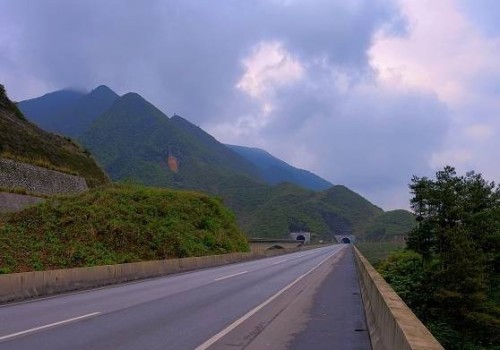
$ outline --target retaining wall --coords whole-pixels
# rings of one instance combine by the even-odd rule
[[[70,175],[29,164],[17,162],[9,159],[0,158],[0,187],[9,188],[22,188],[29,192],[36,194],[50,195],[57,194],[70,194],[83,192],[88,189],[85,179],[77,176]]]
[[[217,266],[298,251],[300,249],[277,249],[265,253],[236,253],[208,256],[163,260],[90,267],[29,272],[21,273],[16,273],[0,275],[0,303],[27,298],[53,294],[75,290],[84,289],[152,277],[156,277],[181,272],[197,269]]]
[[[361,291],[363,301],[373,350],[394,350],[392,349],[405,350],[409,349],[418,350],[445,350],[390,286],[376,271],[373,267],[362,255],[356,247],[354,247],[355,255],[355,259],[357,267]]]
[[[33,205],[41,202],[45,200],[42,198],[25,195],[11,193],[5,192],[0,192],[0,213],[20,211],[26,207],[32,205]]]

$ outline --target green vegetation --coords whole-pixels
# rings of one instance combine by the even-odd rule
[[[99,167],[88,151],[87,151],[70,139],[46,132],[26,120],[19,111],[14,103],[9,100],[5,93],[5,89],[0,84],[0,157],[8,158],[72,174],[76,174],[85,178],[89,186],[93,187],[107,183],[108,180],[105,174]]]
[[[93,122],[89,129],[80,138],[81,142],[94,153],[113,180],[131,180],[152,186],[202,190],[216,194],[219,189],[219,183],[225,179],[235,175],[251,177],[259,172],[254,167],[199,128],[177,116],[170,119],[154,106],[135,93],[128,93],[117,100],[113,106]],[[175,160],[176,166],[172,168],[168,158]]]
[[[149,260],[218,254],[249,250],[245,235],[237,228],[233,214],[223,206],[220,200],[199,193],[142,187],[129,185],[116,185],[111,187],[94,189],[80,195],[54,197],[43,203],[20,212],[3,216],[0,220],[0,270],[4,273],[111,264]]]
[[[417,223],[415,217],[415,215],[408,211],[404,210],[394,210],[392,211],[385,212],[375,217],[366,230],[366,234],[365,239],[371,241],[386,241],[390,242],[396,240],[404,244],[404,236],[408,234],[411,229],[415,227]]]
[[[384,212],[361,196],[341,185],[334,186],[327,190],[319,192],[308,190],[289,183],[284,183],[274,186],[258,185],[247,182],[247,186],[236,187],[226,186],[220,193],[226,204],[234,210],[241,226],[251,237],[271,237],[284,238],[292,231],[312,231],[316,239],[330,240],[333,234],[354,234],[363,241],[372,227],[378,227],[391,234],[383,238],[393,241],[395,237],[401,237],[409,232],[414,226],[414,219],[412,214],[405,211]],[[409,217],[413,220],[400,220],[401,217]]]
[[[403,237],[414,225],[413,215],[405,211],[385,212],[343,185],[330,187],[329,183],[310,173],[296,169],[262,151],[243,148],[238,149],[247,151],[244,158],[218,141],[200,128],[178,116],[168,117],[138,94],[129,93],[117,99],[113,92],[105,87],[99,87],[89,94],[78,98],[73,93],[61,91],[30,101],[25,101],[20,105],[30,112],[29,117],[56,128],[50,110],[54,110],[59,119],[65,112],[79,110],[65,117],[66,124],[63,131],[78,136],[83,145],[90,149],[113,180],[140,183],[148,186],[200,190],[220,196],[229,207],[235,211],[240,225],[251,237],[287,237],[289,232],[303,230],[312,232],[315,239],[332,240],[332,234],[356,234],[360,239],[385,240],[391,241],[396,237]],[[290,178],[308,187],[324,190],[317,192],[288,183],[275,183]],[[115,102],[109,107],[110,100]]]
[[[436,179],[414,177],[410,186],[413,196],[411,202],[412,208],[416,214],[418,225],[408,236],[406,251],[394,254],[379,265],[380,272],[440,341],[446,349],[500,349],[500,187],[484,180],[480,174],[468,173],[464,176],[458,176],[452,167],[447,167],[436,173]]]
[[[370,241],[360,242],[355,244],[359,250],[373,266],[377,266],[380,262],[384,261],[393,253],[397,252],[402,251],[405,246],[404,241],[398,240],[393,241],[389,241],[369,242]]]

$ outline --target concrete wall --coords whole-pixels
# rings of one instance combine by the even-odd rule
[[[210,256],[163,260],[91,267],[17,273],[0,275],[0,303],[21,299],[58,293],[81,289],[87,289],[95,287],[140,279],[165,275],[202,268],[217,266],[298,251],[300,248],[274,250],[267,253],[235,253]]]
[[[0,213],[20,211],[21,210],[28,206],[36,204],[45,200],[41,198],[25,195],[16,194],[12,193],[0,192]]]
[[[376,271],[366,259],[361,254],[354,246],[355,254],[355,258],[359,276],[362,297],[365,309],[373,350],[391,350],[395,349],[402,350],[410,349],[417,350],[425,350],[444,349],[390,286]]]
[[[9,188],[21,188],[35,194],[42,194],[46,195],[61,194],[79,193],[88,189],[85,179],[77,176],[70,175],[25,163],[18,162],[8,159],[0,158],[0,187]]]

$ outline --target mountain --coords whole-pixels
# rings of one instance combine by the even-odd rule
[[[309,172],[293,167],[262,150],[238,146],[225,146],[200,128],[179,116],[168,117],[138,94],[130,93],[117,97],[105,87],[101,87],[75,101],[73,107],[81,102],[81,108],[66,109],[67,130],[85,128],[78,136],[78,140],[95,154],[98,160],[114,181],[130,181],[152,186],[200,190],[219,196],[235,213],[239,224],[249,236],[286,238],[290,231],[304,230],[313,232],[316,238],[330,240],[334,234],[355,233],[360,239],[369,238],[375,239],[401,237],[415,225],[413,215],[407,211],[385,212],[356,193],[341,185],[333,186],[325,180]],[[97,109],[96,97],[105,96],[107,102]],[[105,108],[111,99],[113,104]],[[80,116],[71,119],[71,114]],[[82,114],[79,109],[88,110]],[[81,119],[86,122],[77,124]]]
[[[99,161],[114,180],[130,180],[154,186],[205,190],[212,193],[219,193],[221,184],[231,176],[252,177],[258,182],[258,170],[251,164],[230,150],[206,133],[178,116],[171,119],[139,95],[134,93],[128,93],[117,100],[107,111],[94,121],[86,132],[80,137],[80,141],[94,153]]]
[[[287,236],[288,232],[297,231],[310,231],[314,233],[316,238],[331,239],[332,235],[349,234],[355,234],[361,239],[365,239],[370,230],[380,227],[390,230],[393,236],[404,236],[414,225],[416,221],[399,222],[399,226],[393,215],[388,215],[380,208],[374,205],[358,194],[341,185],[333,186],[326,190],[318,192],[302,188],[290,183],[282,183],[275,186],[265,185],[245,188],[237,187],[225,190],[222,196],[228,206],[235,210],[240,226],[252,237],[272,237],[283,238]],[[414,214],[401,210],[411,216]]]
[[[208,152],[216,163],[220,163],[225,162],[229,164],[230,168],[238,173],[243,174],[254,179],[261,179],[261,173],[257,167],[250,161],[246,159],[230,148],[221,143],[212,136],[199,127],[191,123],[185,119],[177,115],[173,115],[170,119],[173,124],[180,129],[182,129],[185,133],[190,135],[199,142],[203,146],[204,150]]]
[[[102,85],[83,96],[69,106],[59,111],[56,115],[59,123],[57,127],[57,132],[72,137],[77,137],[84,133],[89,128],[93,121],[103,114],[120,96],[106,86]]]
[[[255,165],[259,168],[261,177],[268,183],[273,185],[283,182],[289,182],[316,191],[321,191],[333,186],[330,182],[306,170],[296,168],[277,158],[262,149],[246,147],[234,145],[225,145]]]
[[[57,132],[58,126],[60,121],[56,117],[58,112],[67,108],[68,108],[86,94],[85,92],[73,90],[65,89],[45,94],[40,97],[19,102],[17,105],[23,114],[31,121],[47,131]]]
[[[68,138],[57,135],[44,131],[34,124],[28,121],[14,103],[9,100],[2,85],[0,85],[0,157],[9,158],[66,172],[79,175],[83,177],[87,180],[87,184],[91,187],[103,184],[108,182],[107,176],[98,166],[90,153]],[[63,96],[68,97],[64,93]]]
[[[23,101],[19,102],[19,108],[27,115],[29,119],[36,123],[43,128],[50,131],[59,133],[66,136],[77,137],[87,130],[92,122],[105,112],[119,97],[119,96],[107,86],[101,85],[87,94],[64,90],[48,94],[36,99]]]

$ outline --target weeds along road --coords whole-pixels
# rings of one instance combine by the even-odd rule
[[[351,247],[347,245],[335,245],[275,257],[147,280],[0,306],[0,349],[224,349],[261,348],[283,349],[316,348],[335,349],[334,344],[343,349],[370,349],[355,273]]]

